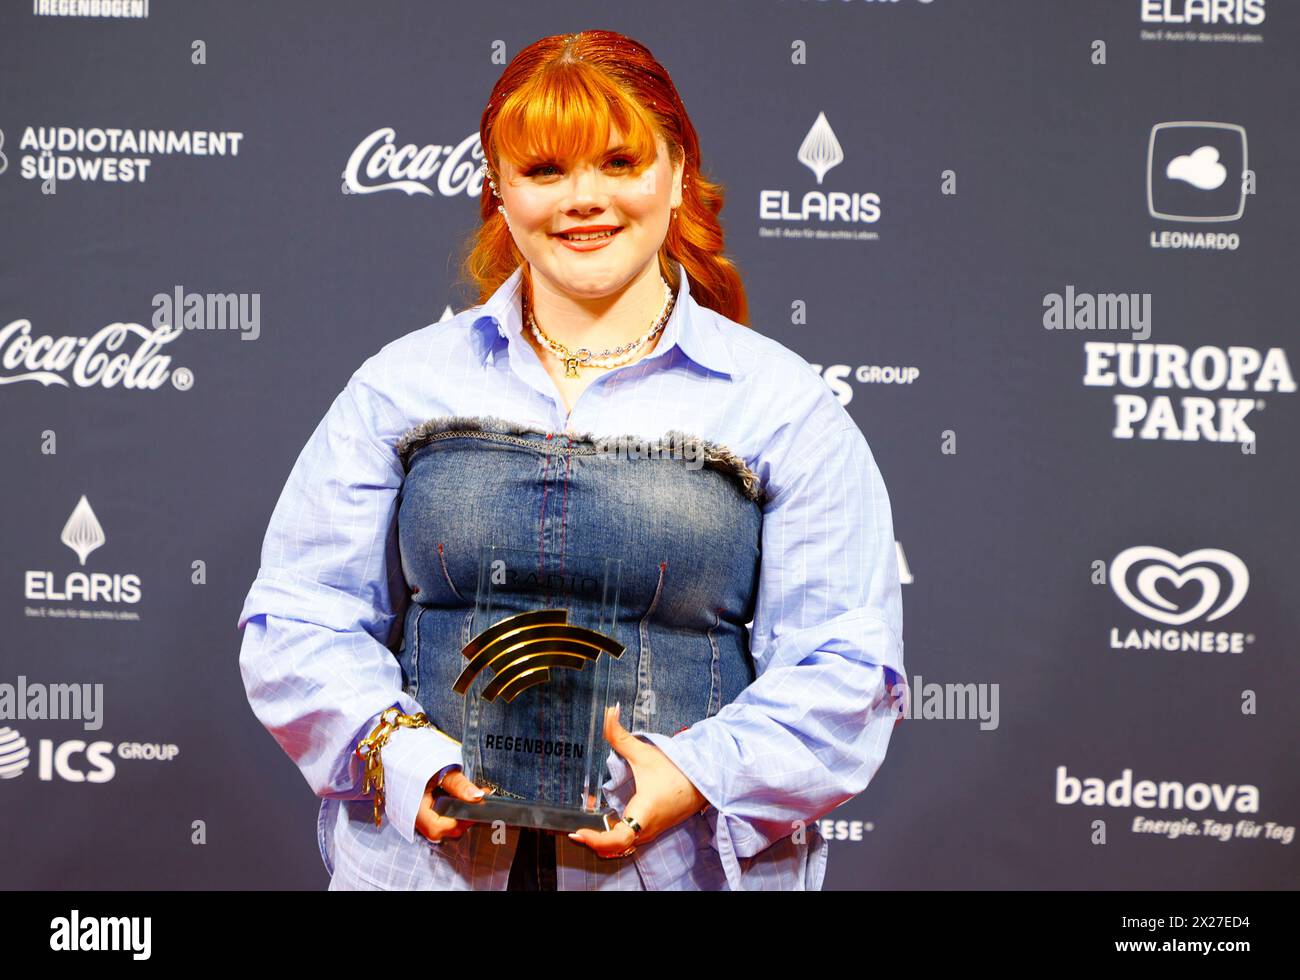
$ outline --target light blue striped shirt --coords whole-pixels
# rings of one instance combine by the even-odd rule
[[[724,445],[748,462],[764,485],[760,579],[749,640],[758,678],[733,702],[674,736],[633,731],[665,752],[711,805],[620,860],[605,860],[561,834],[556,836],[559,889],[819,889],[829,848],[814,821],[865,789],[883,760],[907,690],[903,664],[902,609],[890,501],[863,433],[807,361],[779,343],[695,303],[680,263],[681,284],[673,312],[652,354],[595,378],[567,416],[560,394],[521,331],[521,267],[482,305],[399,337],[362,364],[309,438],[277,502],[262,548],[260,569],[242,608],[240,668],[252,709],[323,800],[317,833],[333,889],[505,889],[519,832],[475,824],[461,839],[433,845],[415,831],[415,817],[429,778],[461,757],[457,741],[432,729],[399,729],[384,750],[386,817],[377,829],[355,747],[390,705],[415,714],[422,706],[403,691],[400,667],[390,648],[406,584],[397,550],[396,513],[404,473],[393,446],[408,429],[439,415],[493,416],[552,430],[655,438],[675,428]],[[629,766],[611,752],[608,800],[620,813],[634,790]]]

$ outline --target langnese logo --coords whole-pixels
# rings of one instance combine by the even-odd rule
[[[761,221],[774,221],[780,224],[758,228],[760,237],[859,240],[877,240],[878,232],[853,226],[874,225],[881,217],[881,197],[878,192],[868,191],[823,189],[827,175],[846,160],[844,150],[823,111],[818,116],[794,155],[815,176],[817,187],[800,192],[787,189],[766,189],[759,192],[759,216]]]
[[[396,131],[391,127],[380,127],[361,139],[351,153],[342,172],[342,193],[346,195],[362,195],[394,190],[413,195],[453,197],[462,194],[472,197],[481,196],[484,178],[480,170],[484,155],[477,131],[453,145],[427,144],[419,146],[409,143],[397,145]]]
[[[1156,546],[1140,545],[1122,551],[1112,560],[1106,577],[1116,597],[1129,609],[1157,627],[1110,627],[1108,644],[1112,650],[1161,651],[1240,654],[1256,639],[1253,633],[1215,629],[1181,629],[1191,623],[1214,624],[1238,608],[1249,590],[1250,576],[1245,564],[1238,556],[1222,549],[1202,548],[1180,555]]]
[[[90,556],[107,543],[107,536],[84,493],[63,525],[59,540],[74,553],[78,561],[78,569],[62,573],[49,570],[27,570],[24,574],[24,596],[30,602],[45,602],[53,605],[25,607],[24,612],[29,618],[139,620],[138,612],[128,609],[84,608],[89,604],[116,606],[132,606],[140,602],[142,597],[140,577],[135,573],[85,571]]]
[[[1225,442],[1254,445],[1257,435],[1247,423],[1248,416],[1264,408],[1266,401],[1245,393],[1295,393],[1296,386],[1286,353],[1282,348],[1259,349],[1241,346],[1188,348],[1172,344],[1133,343],[1089,341],[1084,343],[1085,367],[1082,384],[1097,387],[1191,391],[1199,393],[1179,396],[1117,392],[1113,397],[1114,408],[1112,434],[1115,439]],[[1221,392],[1233,393],[1212,398],[1207,395]]]

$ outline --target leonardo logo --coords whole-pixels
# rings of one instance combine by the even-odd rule
[[[1123,551],[1111,561],[1108,578],[1114,593],[1127,607],[1145,618],[1172,628],[1200,620],[1211,624],[1239,607],[1248,590],[1251,577],[1242,559],[1225,550],[1209,548],[1195,550],[1181,556],[1157,546],[1136,546]],[[1254,634],[1203,630],[1185,631],[1174,629],[1130,629],[1124,636],[1119,626],[1110,629],[1111,649],[1130,649],[1241,653]]]

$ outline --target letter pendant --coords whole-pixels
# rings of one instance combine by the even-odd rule
[[[570,357],[565,359],[566,371],[566,377],[571,378],[578,378],[578,372],[577,367],[579,362],[576,357]]]

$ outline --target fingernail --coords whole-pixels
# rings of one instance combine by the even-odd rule
[[[581,838],[578,834],[574,833],[570,833],[566,835],[571,839],[576,841],[581,842]]]
[[[482,789],[477,789],[472,793],[473,799],[478,799],[482,798],[485,794]]]

